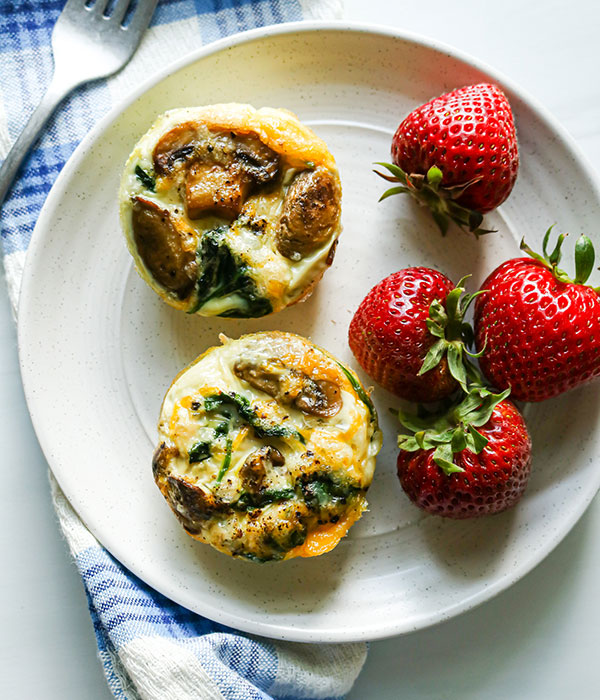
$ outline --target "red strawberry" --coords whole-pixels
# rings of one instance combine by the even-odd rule
[[[369,376],[389,391],[405,399],[424,402],[435,401],[448,396],[458,387],[457,381],[465,385],[466,375],[462,360],[464,349],[463,340],[468,340],[470,327],[461,320],[473,296],[459,297],[464,290],[459,285],[456,289],[448,278],[436,270],[424,267],[415,267],[401,270],[387,277],[371,289],[355,313],[349,328],[349,345],[357,360]]]
[[[481,234],[490,230],[479,228],[484,214],[496,208],[509,196],[516,179],[519,162],[516,132],[511,108],[503,92],[496,85],[478,84],[458,89],[434,99],[411,112],[398,127],[392,142],[392,157],[394,165],[379,163],[389,169],[394,177],[382,175],[385,179],[402,184],[385,192],[382,199],[392,194],[408,192],[430,208],[438,226],[445,234],[450,218],[463,228]]]
[[[490,394],[486,389],[478,388],[472,392],[452,411],[423,433],[424,422],[400,415],[401,422],[417,432],[415,436],[400,436],[398,440],[401,449],[397,462],[398,475],[403,489],[415,504],[430,513],[457,519],[481,516],[500,512],[512,506],[520,499],[527,485],[531,463],[531,442],[524,420],[513,404],[505,398],[508,392],[498,395]]]
[[[498,267],[482,285],[483,293],[478,297],[475,307],[476,346],[483,352],[480,358],[481,369],[490,382],[500,389],[511,387],[512,398],[526,401],[539,401],[547,399],[600,376],[600,290],[585,285],[594,265],[594,251],[591,241],[585,236],[580,236],[575,249],[576,274],[573,280],[557,267],[561,256],[562,234],[552,254],[547,253],[550,229],[543,241],[544,258],[533,252],[522,242],[520,247],[533,257],[509,260]]]

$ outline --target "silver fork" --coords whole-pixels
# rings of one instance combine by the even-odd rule
[[[123,22],[128,10],[135,0],[116,0],[108,15],[104,14],[110,0],[68,0],[56,23],[52,35],[52,47],[54,59],[54,73],[47,91],[9,152],[0,170],[0,207],[3,202],[22,161],[37,138],[42,127],[64,97],[80,84],[116,73],[130,60],[137,48],[152,16],[158,0],[138,0],[125,27]]]

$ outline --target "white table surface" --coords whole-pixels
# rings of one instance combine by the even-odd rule
[[[575,528],[544,562],[517,584],[493,600],[453,620],[424,631],[371,644],[367,663],[348,700],[407,700],[420,699],[501,700],[505,698],[559,700],[593,700],[600,697],[598,674],[600,611],[600,499],[596,498]],[[39,698],[46,700],[109,700],[110,695],[96,657],[96,646],[79,577],[60,536],[50,500],[45,463],[30,422],[20,382],[15,332],[2,279],[0,283],[0,440],[4,444],[2,464],[4,498],[0,510],[2,573],[0,580],[0,696],[5,700]],[[600,162],[600,86],[597,36],[600,25],[600,4],[592,0],[505,0],[500,4],[470,0],[415,2],[384,0],[346,0],[346,18],[402,28],[452,44],[501,70],[553,112],[575,138],[590,161]]]

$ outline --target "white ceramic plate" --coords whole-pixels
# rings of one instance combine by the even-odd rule
[[[250,632],[300,641],[345,641],[380,638],[428,626],[474,606],[515,582],[544,557],[573,526],[599,487],[600,473],[595,456],[600,445],[597,387],[590,387],[525,410],[534,443],[533,473],[528,491],[519,506],[505,514],[469,522],[453,522],[422,515],[402,494],[395,473],[397,426],[387,410],[398,402],[379,388],[374,392],[385,439],[369,498],[370,510],[333,552],[320,558],[262,565],[233,560],[185,536],[153,482],[150,467],[160,402],[174,375],[225,332],[230,336],[261,329],[293,330],[314,340],[356,367],[345,340],[352,313],[371,286],[392,271],[415,264],[437,267],[455,280],[472,272],[474,287],[501,261],[517,254],[521,235],[537,245],[550,222],[574,234],[596,235],[600,197],[587,168],[568,137],[537,105],[492,71],[446,47],[388,30],[348,25],[301,24],[254,31],[214,45],[188,57],[146,85],[105,118],[77,149],[50,193],[32,240],[22,291],[19,332],[20,354],[27,399],[39,440],[62,488],[89,528],[112,553],[142,579],[176,601],[208,617]],[[326,140],[339,163],[344,188],[343,211],[344,229],[335,263],[307,302],[265,319],[242,321],[192,318],[165,305],[136,275],[119,228],[116,200],[120,171],[133,145],[160,112],[177,106],[236,101],[291,108]],[[458,86],[489,79],[503,85],[515,111],[521,150],[521,171],[508,203],[487,219],[499,232],[479,241],[454,230],[443,240],[426,214],[405,197],[376,202],[385,185],[371,170],[373,161],[389,158],[390,137],[403,115],[431,97]]]

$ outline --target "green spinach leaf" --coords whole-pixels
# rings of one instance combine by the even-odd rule
[[[216,426],[214,429],[214,433],[215,439],[228,434],[230,427],[229,421],[224,421]]]
[[[258,416],[247,398],[237,393],[221,393],[207,396],[204,401],[204,408],[207,413],[221,411],[224,406],[231,406],[235,407],[240,417],[252,427],[257,437],[261,438],[268,437],[277,437],[282,438],[291,437],[295,438],[304,444],[306,439],[296,430],[282,425],[272,424]]]
[[[272,306],[269,300],[259,295],[256,285],[249,273],[247,265],[233,255],[227,244],[225,237],[228,230],[226,226],[222,226],[207,232],[201,238],[197,253],[197,261],[200,272],[196,288],[196,302],[189,313],[195,313],[206,303],[211,299],[225,297],[232,294],[237,294],[243,301],[243,308],[237,307],[226,310],[219,315],[225,317],[248,318],[260,317],[272,313]]]
[[[189,451],[189,464],[198,463],[210,458],[211,454],[211,445],[209,442],[205,442],[199,441],[194,444]]]
[[[234,505],[235,510],[244,511],[252,510],[265,507],[265,506],[278,501],[293,499],[297,495],[293,488],[277,489],[265,490],[257,494],[253,494],[248,492],[243,492],[240,496],[238,500]]]
[[[224,460],[216,479],[216,485],[219,485],[221,483],[222,479],[231,466],[232,450],[232,442],[231,438],[227,438],[226,443],[226,452]]]
[[[151,176],[144,170],[138,165],[136,165],[135,170],[135,174],[136,176],[144,186],[144,187],[153,192],[155,192],[155,188],[156,184],[155,178]]]
[[[348,482],[335,479],[329,474],[317,472],[310,475],[302,480],[300,486],[304,500],[308,507],[314,511],[318,511],[323,508],[344,504],[361,492],[361,488]]]
[[[345,366],[338,362],[338,364],[350,382],[355,392],[367,407],[371,416],[371,420],[376,420],[376,415],[374,407],[368,395],[354,375]]]

